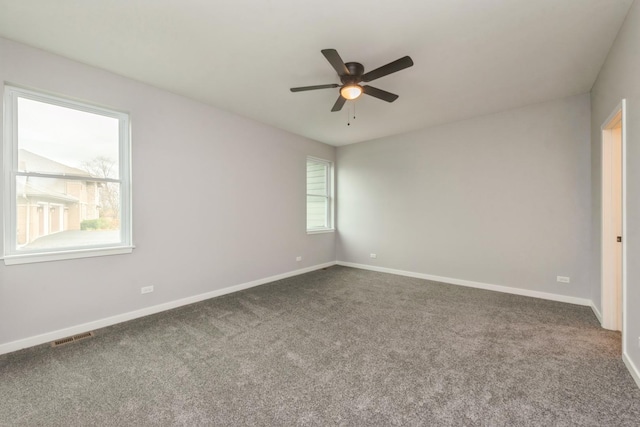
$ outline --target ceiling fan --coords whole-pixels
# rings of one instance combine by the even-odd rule
[[[361,85],[360,82],[369,82],[412,66],[415,65],[409,55],[368,72],[364,74],[364,68],[362,64],[355,62],[350,62],[344,63],[338,53],[335,49],[325,49],[320,51],[336,71],[343,85],[335,84],[329,84],[310,86],[291,88],[291,92],[296,92],[340,87],[340,95],[331,110],[333,112],[341,110],[347,100],[352,100],[357,98],[363,93],[388,102],[394,102],[398,97],[398,95],[367,85]]]

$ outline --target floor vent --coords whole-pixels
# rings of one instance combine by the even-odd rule
[[[91,332],[87,332],[85,333],[80,334],[70,337],[64,338],[51,342],[51,347],[56,347],[74,342],[93,337],[95,333]]]

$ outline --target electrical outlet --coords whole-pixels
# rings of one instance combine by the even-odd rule
[[[141,288],[141,294],[143,294],[150,293],[154,291],[154,286],[146,286]]]
[[[371,253],[370,256],[370,258],[374,258],[373,259],[377,258],[377,254],[373,253]]]
[[[557,282],[564,283],[570,283],[570,277],[564,276],[557,276]]]
[[[297,256],[296,259],[297,263],[298,262],[302,261],[302,256]]]

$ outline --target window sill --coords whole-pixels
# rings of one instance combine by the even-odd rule
[[[74,250],[55,252],[27,254],[10,255],[4,256],[4,261],[5,265],[12,265],[32,263],[66,260],[93,257],[97,257],[132,253],[135,246],[123,246],[121,247]]]
[[[335,229],[331,228],[333,229],[323,229],[311,230],[307,230],[307,233],[308,235],[313,234],[334,233],[335,231]]]

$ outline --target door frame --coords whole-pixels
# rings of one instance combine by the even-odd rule
[[[602,317],[602,327],[609,329],[617,329],[617,319],[619,315],[617,301],[614,296],[616,292],[615,269],[615,245],[613,227],[612,191],[611,186],[613,179],[613,170],[611,162],[613,149],[609,132],[612,127],[612,121],[621,113],[621,145],[622,163],[621,167],[622,183],[622,268],[621,280],[622,294],[622,302],[619,309],[622,310],[622,333],[626,332],[627,320],[625,305],[627,298],[626,268],[627,262],[626,189],[626,122],[627,118],[626,111],[626,100],[623,99],[604,122],[601,127],[601,169],[602,173],[601,180],[602,199],[601,210],[601,291]],[[623,339],[623,353],[625,350],[625,340]]]

